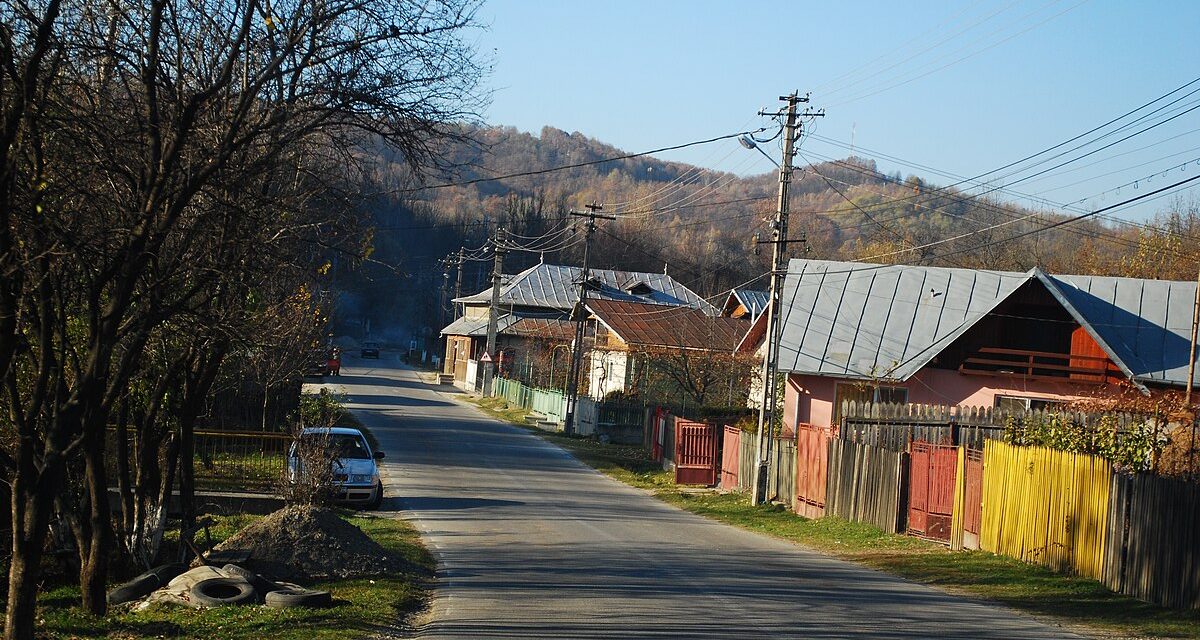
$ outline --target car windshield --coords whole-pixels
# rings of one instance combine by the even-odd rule
[[[332,433],[328,435],[328,441],[329,449],[336,458],[343,459],[370,459],[371,457],[364,439],[360,435]],[[325,436],[306,435],[304,440],[309,441],[316,438]]]

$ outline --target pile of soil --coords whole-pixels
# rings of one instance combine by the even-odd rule
[[[327,578],[347,578],[415,571],[410,563],[390,553],[356,527],[329,510],[310,506],[290,506],[275,512],[248,526],[215,547],[213,551],[249,551],[249,559],[241,564],[254,571],[280,579],[305,580]]]

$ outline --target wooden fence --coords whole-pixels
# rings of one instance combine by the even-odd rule
[[[810,426],[801,426],[797,431],[797,455],[795,472],[796,480],[794,511],[799,515],[809,518],[819,518],[825,515],[825,509],[827,485],[827,471],[829,456],[829,430]]]
[[[1112,590],[1164,606],[1186,609],[1200,609],[1200,485],[1144,474],[1113,475],[1111,488],[1107,532],[1108,542],[1102,581]]]
[[[907,450],[913,440],[943,445],[953,444],[981,450],[986,440],[1002,438],[1007,424],[1012,420],[1017,426],[1016,433],[1019,439],[1021,423],[1025,421],[1043,422],[1053,419],[1067,420],[1080,425],[1096,425],[1107,419],[1120,432],[1126,432],[1153,419],[1153,416],[1126,412],[1076,412],[1053,408],[1024,411],[1010,411],[990,407],[881,403],[845,401],[842,406],[839,438],[887,448],[897,451]],[[1099,436],[1101,429],[1093,431]]]
[[[890,533],[901,531],[901,514],[903,499],[904,454],[876,446],[834,439],[829,441],[828,481],[825,502],[825,514],[853,521],[872,524]]]
[[[796,443],[791,437],[774,437],[771,447],[771,457],[768,477],[767,498],[777,500],[785,504],[790,508],[794,504],[796,480],[795,474],[796,452]]]
[[[982,498],[981,547],[986,550],[1055,569],[1097,579],[1103,579],[1109,496],[1112,472],[1110,463],[1097,457],[1068,453],[1040,447],[1019,447],[992,440],[985,447]]]

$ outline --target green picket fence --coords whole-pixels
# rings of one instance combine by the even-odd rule
[[[524,408],[546,416],[547,420],[561,422],[565,416],[565,397],[562,391],[543,389],[526,385],[516,380],[501,378],[496,378],[493,383],[493,397],[503,397],[510,406]]]

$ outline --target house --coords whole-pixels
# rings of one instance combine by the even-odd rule
[[[886,265],[812,260],[791,260],[782,295],[782,330],[779,371],[787,374],[784,421],[788,424],[837,425],[844,400],[1030,408],[1112,394],[1129,385],[1146,394],[1186,385],[1191,352],[1190,334],[1196,283],[1110,277],[1048,274],[1036,268],[1024,273],[921,266]]]
[[[594,321],[594,345],[589,355],[588,387],[591,397],[602,398],[612,392],[622,392],[645,387],[650,381],[646,378],[652,362],[660,369],[671,386],[679,386],[701,404],[721,384],[732,370],[740,368],[734,349],[745,335],[749,320],[711,315],[701,308],[665,305],[619,300],[589,300],[586,305],[590,319]]]
[[[530,372],[541,364],[540,376],[562,372],[569,363],[569,350],[575,334],[575,324],[569,316],[579,300],[582,269],[578,267],[538,264],[517,274],[501,276],[497,344],[501,371],[508,370],[527,380],[521,373]],[[654,304],[667,307],[687,307],[715,316],[718,310],[695,293],[666,274],[590,269],[587,286],[589,299]],[[457,298],[454,303],[461,306],[462,316],[440,331],[447,338],[443,373],[453,374],[457,383],[465,384],[468,378],[474,378],[470,363],[478,360],[486,346],[486,336],[492,293],[490,287],[473,295]]]

